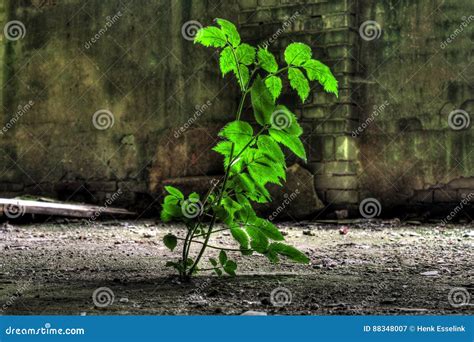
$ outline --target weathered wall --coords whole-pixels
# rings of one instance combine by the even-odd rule
[[[1,125],[6,125],[15,117],[20,117],[0,138],[1,163],[0,186],[3,197],[25,192],[70,199],[100,202],[120,187],[126,195],[121,198],[124,202],[133,202],[136,195],[148,194],[150,172],[155,156],[165,153],[169,147],[162,143],[171,127],[179,127],[203,107],[208,108],[196,124],[205,127],[210,122],[216,123],[226,120],[233,107],[234,93],[222,90],[228,81],[218,77],[213,57],[204,49],[196,49],[191,41],[184,39],[182,33],[183,23],[196,17],[205,24],[221,13],[231,14],[236,12],[232,3],[213,1],[179,1],[171,0],[130,2],[69,0],[58,2],[45,2],[9,1],[8,20],[20,20],[26,28],[25,37],[14,41],[3,38],[5,79],[3,90],[4,108],[0,117]],[[95,111],[106,109],[113,115],[113,126],[105,118],[96,125],[109,128],[101,130],[95,127],[93,117]],[[17,115],[19,106],[25,106],[30,100],[34,103],[24,114]],[[177,165],[173,176],[182,176],[182,169]],[[178,139],[171,137],[172,142],[183,140],[184,134]],[[97,35],[96,42],[91,41]]]
[[[360,22],[375,19],[382,29],[380,37],[370,41],[359,39],[360,78],[354,85],[362,94],[360,123],[366,122],[371,117],[375,118],[357,139],[359,144],[359,159],[362,165],[360,180],[361,195],[379,198],[386,208],[394,204],[439,203],[451,202],[457,203],[474,190],[474,126],[472,122],[474,110],[474,84],[472,40],[474,36],[474,3],[468,0],[452,1],[420,1],[360,1]],[[465,129],[455,130],[449,124],[449,114],[457,110],[463,110],[458,118],[470,119],[470,123],[460,120],[459,125]]]
[[[446,1],[269,0],[199,1],[141,1],[138,7],[135,2],[102,1],[82,2],[78,0],[59,1],[10,1],[5,11],[0,7],[0,21],[19,20],[26,26],[26,36],[16,41],[2,40],[0,55],[3,61],[1,122],[6,126],[21,106],[31,101],[35,103],[0,138],[0,190],[3,197],[27,192],[98,203],[119,188],[124,190],[123,203],[151,202],[162,181],[185,183],[193,176],[216,175],[222,172],[218,155],[206,151],[215,143],[215,133],[235,110],[235,91],[217,74],[217,58],[209,49],[197,48],[182,36],[183,24],[193,19],[207,26],[214,17],[225,17],[238,23],[244,38],[255,44],[267,44],[270,50],[279,53],[291,41],[303,41],[312,46],[317,57],[332,68],[340,84],[340,98],[325,94],[315,85],[308,101],[302,106],[291,96],[282,97],[303,121],[309,162],[305,167],[315,175],[315,187],[324,204],[336,207],[359,204],[364,198],[375,197],[385,208],[407,204],[457,202],[474,189],[473,123],[458,132],[448,126],[448,114],[459,108],[472,116],[473,96],[472,49],[474,4],[470,0]],[[113,113],[114,125],[104,130],[94,128],[92,115],[103,108]],[[370,30],[361,35],[360,27],[368,21],[376,21],[374,40]],[[95,44],[89,40],[106,27]],[[442,45],[454,31],[457,36],[449,43]],[[112,25],[106,25],[120,11],[121,15]],[[467,20],[469,24],[459,32],[460,25]]]

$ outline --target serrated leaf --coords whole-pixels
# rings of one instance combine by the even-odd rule
[[[212,266],[217,266],[218,263],[217,262],[215,258],[209,258],[209,262],[210,262]]]
[[[279,254],[280,255],[287,257],[291,260],[300,263],[309,263],[309,259],[305,254],[294,247],[283,243],[276,242],[271,244],[268,249],[273,252],[275,252]]]
[[[281,169],[276,167],[270,163],[266,163],[259,161],[260,162],[255,162],[247,166],[250,174],[255,181],[257,183],[263,186],[267,183],[273,183],[281,186],[280,176],[281,178],[281,172],[277,172]]]
[[[288,72],[288,77],[290,82],[290,86],[297,91],[298,94],[302,101],[303,103],[309,95],[310,89],[309,83],[302,71],[296,68],[290,68]]]
[[[210,26],[209,27],[201,28],[197,33],[194,40],[194,43],[199,43],[207,47],[224,47],[227,42],[226,36],[222,30],[216,27]]]
[[[262,231],[255,227],[251,226],[247,226],[246,231],[250,237],[251,241],[250,245],[251,245],[252,249],[259,253],[265,253],[269,245],[268,239]]]
[[[304,132],[298,122],[296,115],[290,111],[287,107],[282,105],[278,105],[275,109],[274,113],[272,113],[271,122],[271,126],[275,129],[282,130],[287,133],[291,135],[299,136]]]
[[[230,275],[233,276],[237,275],[235,273],[235,272],[237,268],[237,264],[233,261],[232,260],[228,260],[225,266],[223,267],[225,272]]]
[[[267,220],[259,218],[254,222],[253,222],[257,227],[257,228],[261,229],[264,234],[270,239],[277,241],[283,241],[284,239],[283,235],[281,233],[278,229],[277,227]]]
[[[236,51],[236,55],[239,62],[245,65],[250,65],[254,63],[255,59],[256,52],[254,47],[253,47],[248,44],[244,43],[237,47]]]
[[[326,92],[333,93],[338,97],[338,82],[331,72],[329,67],[317,60],[312,59],[307,61],[303,64],[303,68],[305,69],[309,80],[314,81],[312,80],[317,80],[323,87]]]
[[[311,59],[312,53],[311,49],[308,45],[301,43],[292,43],[285,49],[284,56],[285,60],[288,65],[294,65],[299,66],[303,64],[307,60]]]
[[[270,73],[276,73],[278,69],[278,65],[275,58],[273,54],[266,49],[260,48],[259,49],[257,53],[258,62],[262,68],[266,71]]]
[[[250,143],[253,138],[253,130],[250,124],[244,121],[238,120],[240,121],[234,121],[229,123],[219,132],[219,136],[225,138],[234,143],[236,147],[234,151],[235,152],[239,151],[249,143]]]
[[[211,149],[219,153],[224,156],[224,166],[226,169],[229,164],[230,160],[230,156],[232,149],[232,142],[228,141],[221,141],[215,146]]]
[[[225,251],[221,250],[219,254],[219,261],[222,266],[226,266],[225,265],[227,261],[227,255]]]
[[[246,88],[249,81],[250,75],[250,73],[248,67],[242,64],[239,64],[239,72],[236,71],[235,73],[242,91],[244,91]]]
[[[236,226],[232,227],[231,228],[231,233],[235,240],[240,244],[241,250],[245,250],[249,249],[249,238],[246,232],[242,229]]]
[[[222,50],[220,54],[219,63],[220,69],[224,77],[227,73],[236,70],[236,65],[235,60],[232,53],[232,48],[228,46]]]
[[[224,33],[227,37],[228,40],[234,48],[238,46],[240,44],[241,40],[240,36],[236,27],[233,23],[227,20],[219,18],[215,19],[219,25]]]
[[[275,139],[278,142],[284,145],[290,149],[293,153],[302,159],[306,161],[306,153],[303,145],[298,136],[290,135],[285,132],[281,130],[270,129],[269,132],[271,137]]]
[[[270,123],[270,119],[274,108],[275,108],[272,96],[260,76],[258,76],[253,83],[251,90],[251,99],[252,105],[254,112],[255,118],[258,123],[263,126]]]
[[[164,186],[165,190],[170,194],[180,199],[184,199],[184,196],[180,190],[172,186]]]
[[[282,87],[282,80],[277,76],[270,76],[265,80],[265,84],[269,91],[272,96],[273,100],[277,99],[281,93]]]
[[[255,189],[254,181],[252,179],[249,175],[245,173],[240,173],[242,174],[238,174],[237,177],[242,188],[247,191],[247,192],[252,193]]]
[[[285,161],[285,157],[279,145],[275,141],[274,139],[267,135],[262,135],[258,137],[257,145],[259,149],[259,150],[274,161],[276,162],[284,165]]]
[[[241,206],[237,202],[233,200],[229,197],[225,197],[221,202],[222,205],[228,214],[230,218],[233,218],[235,213],[236,212],[241,209]]]
[[[174,249],[177,245],[177,238],[175,235],[171,234],[168,234],[163,237],[163,241],[166,247],[173,251]]]
[[[274,251],[270,249],[264,254],[270,261],[270,262],[274,263],[278,263],[280,261],[277,253]]]

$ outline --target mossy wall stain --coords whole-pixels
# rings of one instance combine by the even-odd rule
[[[22,193],[33,191],[43,195],[56,195],[58,185],[65,182],[88,188],[88,182],[114,182],[126,185],[131,192],[154,192],[163,179],[221,173],[220,160],[208,150],[215,142],[215,132],[234,114],[238,92],[231,80],[222,78],[218,71],[218,56],[209,49],[199,48],[182,36],[182,25],[193,19],[207,26],[216,17],[225,17],[239,24],[243,37],[255,44],[266,40],[280,29],[284,21],[299,13],[269,48],[280,55],[286,45],[298,39],[314,46],[315,55],[333,69],[340,86],[340,99],[327,96],[317,86],[305,106],[297,106],[293,96],[281,96],[301,119],[304,126],[309,162],[305,167],[315,174],[315,187],[325,204],[356,204],[367,196],[380,198],[384,205],[411,203],[414,195],[461,179],[464,189],[474,174],[473,134],[472,53],[473,23],[442,49],[441,44],[458,28],[464,17],[474,13],[474,3],[469,0],[448,1],[398,0],[375,1],[337,0],[326,2],[307,0],[298,2],[242,0],[225,1],[147,0],[137,2],[65,0],[50,6],[37,7],[35,1],[6,1],[0,9],[0,21],[21,20],[27,29],[25,38],[12,42],[3,38],[0,50],[2,92],[0,122],[6,125],[20,106],[33,99],[34,105],[0,139],[0,190],[3,196],[14,195],[11,184],[19,184]],[[448,116],[454,109],[462,109],[471,114],[471,124],[468,130],[454,131],[448,126]],[[363,41],[358,33],[360,25],[367,20],[375,20],[382,28],[381,38]],[[93,113],[104,108],[113,113],[114,125],[106,130],[97,130],[92,123]],[[389,102],[370,125],[355,137],[351,133],[385,102]],[[91,200],[99,202],[102,197],[93,193]],[[424,197],[430,200],[438,198],[432,194]],[[136,198],[132,196],[126,199],[132,203]],[[243,117],[252,117],[248,110]]]

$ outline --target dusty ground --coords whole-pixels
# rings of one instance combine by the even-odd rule
[[[239,262],[238,276],[218,278],[205,273],[188,284],[179,283],[170,269],[164,267],[166,261],[177,257],[178,252],[173,253],[164,248],[160,240],[167,231],[181,229],[148,221],[130,222],[103,222],[89,228],[79,221],[66,223],[21,225],[4,224],[0,229],[0,313],[5,315],[18,314],[78,314],[87,315],[110,314],[240,314],[250,309],[273,314],[474,314],[473,225],[464,225],[441,227],[434,225],[405,225],[395,222],[362,223],[350,226],[347,235],[340,234],[338,225],[302,224],[297,227],[281,224],[282,230],[287,233],[287,240],[307,252],[311,259],[311,265],[304,266],[287,263],[272,265],[263,257],[235,257]],[[103,308],[95,306],[92,299],[93,292],[99,287],[109,287],[114,293],[114,302]],[[461,287],[470,294],[470,304],[455,308],[448,301],[448,294],[453,287]],[[271,299],[271,291],[283,287],[290,291],[285,300],[291,295],[291,303],[281,306],[273,306]],[[227,235],[212,243],[232,246],[231,238]]]

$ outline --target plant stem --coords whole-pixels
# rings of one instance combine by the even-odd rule
[[[206,247],[208,248],[220,250],[231,251],[242,251],[242,249],[235,248],[231,248],[216,246],[210,245],[208,243]],[[204,243],[204,242],[196,240],[189,240],[189,242],[197,243],[203,245]],[[185,239],[177,237],[178,240],[184,240]],[[250,250],[243,249],[243,251],[248,251]]]
[[[214,212],[209,227],[207,234],[202,247],[194,263],[187,274],[191,275],[193,273],[203,255],[206,248],[208,244],[209,239],[212,233],[212,230],[217,218],[217,214],[218,213]],[[225,191],[228,179],[230,174],[230,170],[232,165],[230,162],[227,167],[222,185],[220,190],[219,195],[217,202],[217,206],[220,206]],[[236,116],[236,121],[240,120],[245,100],[248,93],[248,89],[245,89],[241,98]],[[233,159],[235,145],[233,142],[231,150],[229,157],[229,161]]]

